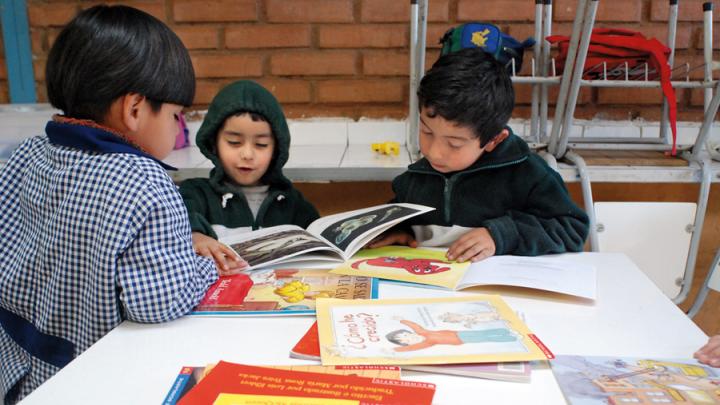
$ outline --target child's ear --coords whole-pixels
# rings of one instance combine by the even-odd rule
[[[509,136],[509,132],[507,129],[503,129],[503,130],[490,140],[484,147],[484,151],[486,152],[490,152],[493,150]]]
[[[131,132],[136,132],[139,128],[142,115],[143,102],[147,100],[145,97],[137,93],[129,93],[121,97],[121,111],[122,115],[121,117],[123,125]]]

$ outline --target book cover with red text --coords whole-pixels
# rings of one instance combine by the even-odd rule
[[[423,405],[431,405],[435,390],[435,385],[430,383],[378,378],[368,378],[349,375],[340,375],[297,371],[244,365],[221,361],[194,387],[177,402],[181,405],[211,404],[222,394],[243,394],[248,395],[310,398],[324,398],[356,401],[360,405],[404,405],[408,404]]]

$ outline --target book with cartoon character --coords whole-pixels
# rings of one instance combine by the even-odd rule
[[[504,256],[494,256],[475,263],[466,262],[460,263],[448,261],[443,251],[394,246],[390,246],[374,249],[366,249],[358,253],[342,265],[333,269],[331,273],[348,275],[373,277],[440,287],[457,290],[483,285],[502,285],[538,289],[595,300],[596,296],[596,271],[593,266],[575,263],[564,258],[570,255],[563,255],[536,257]]]
[[[445,374],[469,377],[505,381],[529,383],[531,379],[531,367],[530,362],[493,362],[487,363],[442,364],[436,365],[404,365],[402,369],[439,374]],[[315,360],[319,361],[321,359],[320,352],[320,347],[317,322],[314,322],[310,329],[306,332],[290,351],[290,357],[300,359]]]
[[[435,208],[414,204],[397,203],[376,206],[322,217],[311,223],[306,230],[294,225],[281,225],[219,238],[219,240],[232,248],[250,265],[250,269],[270,266],[279,263],[296,265],[300,262],[317,261],[343,262],[352,256],[371,240],[390,228],[407,219],[430,211]]]
[[[378,364],[446,364],[496,362],[516,362],[553,358],[552,354],[503,301],[498,295],[475,295],[473,296],[415,299],[355,300],[322,299],[317,301],[317,313],[321,360],[323,365]]]
[[[283,269],[260,269],[229,276],[222,276],[210,287],[201,301],[191,314],[206,316],[291,315],[314,315],[316,299],[323,298],[354,299],[358,298],[367,299],[377,298],[378,288],[377,279],[361,276],[352,276],[331,274],[325,269],[308,269],[287,268]]]
[[[678,359],[639,357],[622,357],[562,355],[550,363],[554,376],[568,403],[575,405],[634,404],[720,404],[720,369],[701,364],[692,358]]]

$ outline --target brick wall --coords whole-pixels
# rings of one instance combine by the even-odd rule
[[[409,0],[141,0],[124,3],[143,10],[166,22],[179,36],[190,50],[197,77],[196,109],[204,108],[223,85],[240,78],[257,80],[271,90],[283,104],[288,116],[405,117],[408,103]],[[521,40],[533,33],[534,0],[429,0],[427,66],[438,56],[437,40],[447,28],[461,22],[481,20],[493,22]],[[56,0],[50,1],[28,0],[28,9],[33,59],[39,101],[45,101],[44,68],[48,51],[62,26],[80,10],[97,2]],[[653,120],[659,119],[660,91],[655,89],[633,90],[630,98],[626,89],[585,89],[580,94],[576,116],[580,118],[600,117],[614,119],[637,117]],[[667,0],[600,0],[596,25],[637,29],[666,42]],[[702,0],[680,0],[676,63],[691,62],[692,67],[702,63]],[[680,120],[701,120],[702,91],[679,89],[677,93]],[[554,0],[553,33],[570,34],[577,0]],[[531,88],[518,84],[516,117],[528,117]],[[3,59],[0,65],[0,103],[8,103],[7,74]],[[719,60],[720,32],[714,31],[715,58]],[[693,70],[693,78],[701,77],[703,69]],[[715,21],[719,20],[720,12],[715,11]],[[720,0],[714,0],[716,10],[720,5]]]

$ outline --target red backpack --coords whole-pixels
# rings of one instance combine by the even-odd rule
[[[608,72],[627,63],[627,69],[631,70],[635,68],[642,69],[643,65],[647,62],[649,71],[648,80],[660,79],[662,90],[668,102],[668,112],[673,142],[671,155],[676,155],[676,125],[677,109],[675,92],[671,84],[671,70],[667,60],[671,50],[655,38],[649,39],[637,31],[613,28],[595,28],[592,32],[587,57],[583,68],[584,72],[583,79],[595,79],[600,78],[603,71],[602,63],[606,61]],[[565,36],[554,35],[546,38],[550,43],[557,43],[559,47],[559,54],[556,60],[556,67],[559,73],[563,70],[569,47],[569,37]]]

